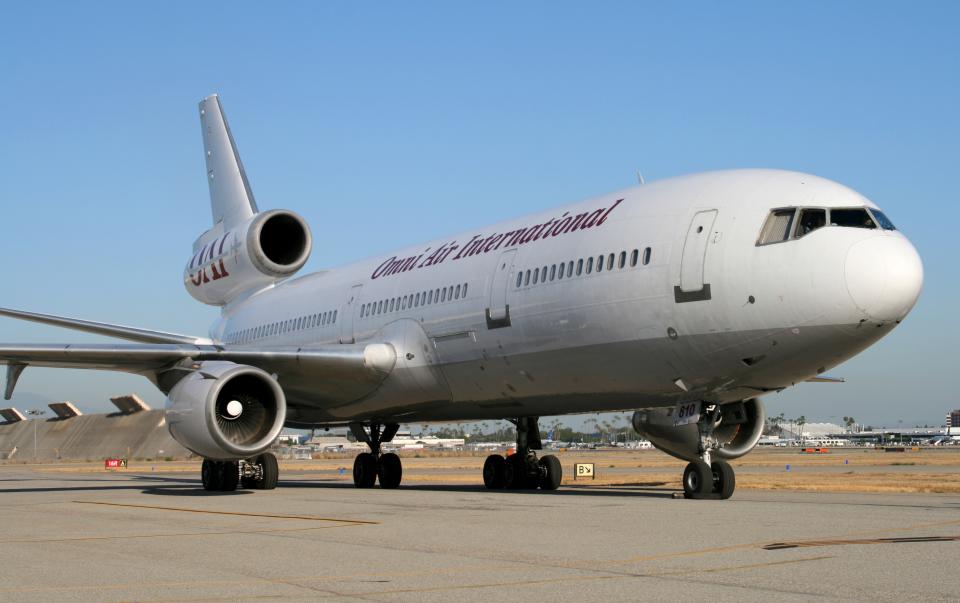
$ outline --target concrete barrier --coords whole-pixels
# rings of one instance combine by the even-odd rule
[[[36,459],[41,460],[101,460],[112,457],[122,457],[130,459],[151,459],[157,456],[180,458],[186,458],[190,453],[172,438],[167,429],[163,410],[149,410],[130,414],[83,415],[60,419],[33,419],[0,425],[0,451],[16,450],[13,461],[27,462],[34,459],[36,438]]]

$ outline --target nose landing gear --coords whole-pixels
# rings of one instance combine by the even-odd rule
[[[735,487],[735,474],[733,468],[724,460],[711,460],[711,451],[718,449],[719,444],[714,436],[714,431],[720,420],[721,411],[719,405],[714,405],[714,407],[705,411],[697,423],[700,440],[700,459],[690,462],[686,467],[683,474],[684,497],[691,499],[729,499],[733,494]]]
[[[516,425],[516,452],[506,457],[495,455],[488,456],[483,466],[483,478],[485,486],[489,489],[532,489],[555,490],[559,487],[562,477],[562,468],[558,459],[551,454],[538,459],[534,450],[543,450],[536,417],[521,417],[511,421]]]
[[[402,477],[402,464],[399,456],[393,453],[381,453],[381,444],[392,440],[399,428],[399,424],[393,423],[388,423],[382,426],[378,423],[371,423],[369,430],[359,423],[351,423],[350,429],[358,441],[366,443],[370,447],[370,452],[360,454],[356,457],[353,468],[353,475],[355,486],[359,488],[372,488],[379,479],[381,488],[392,489],[396,488],[400,485]]]

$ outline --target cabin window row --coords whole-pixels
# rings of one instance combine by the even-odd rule
[[[255,340],[301,330],[326,326],[335,324],[337,319],[337,309],[299,317],[258,326],[236,332],[226,339],[231,343],[245,343]]]
[[[367,303],[361,305],[361,318],[405,310],[412,308],[458,300],[467,296],[468,283],[462,283],[445,287]]]
[[[517,288],[533,285],[550,281],[573,278],[616,269],[623,269],[627,267],[633,268],[639,264],[648,265],[652,257],[652,250],[649,246],[642,250],[634,249],[630,253],[623,251],[616,253],[603,254],[593,257],[583,258],[562,263],[518,271],[516,282]]]

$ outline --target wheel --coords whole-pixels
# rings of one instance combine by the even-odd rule
[[[489,489],[501,489],[505,487],[505,468],[506,462],[503,456],[497,455],[491,455],[486,458],[483,468],[483,477],[484,485]]]
[[[546,455],[539,460],[539,464],[542,469],[542,473],[539,485],[542,490],[555,490],[559,488],[562,478],[562,467],[558,458],[553,455]]]
[[[254,460],[254,464],[260,466],[261,470],[261,480],[249,480],[245,483],[252,481],[254,489],[271,490],[276,488],[278,482],[279,472],[278,464],[275,454],[267,452],[260,455]]]
[[[353,470],[353,476],[356,487],[363,488],[370,488],[375,485],[377,476],[377,458],[371,453],[360,453],[355,460]]]
[[[711,468],[701,460],[687,464],[683,476],[684,497],[694,499],[701,499],[706,498],[712,494],[713,478]]]
[[[377,460],[377,475],[381,488],[392,489],[397,488],[400,484],[402,476],[402,465],[399,456],[393,453],[385,453]]]
[[[220,477],[219,462],[207,459],[204,459],[201,468],[201,478],[204,489],[210,491],[220,491]]]
[[[718,495],[720,499],[729,499],[733,494],[735,487],[735,473],[730,464],[722,460],[718,460],[711,463],[712,476],[713,480],[712,489],[713,494]]]
[[[235,461],[222,461],[218,463],[219,487],[219,491],[235,491],[239,482],[239,464]]]
[[[517,454],[512,454],[506,458],[504,469],[504,479],[506,488],[511,489],[522,489],[529,486],[529,482],[526,469],[526,460]]]

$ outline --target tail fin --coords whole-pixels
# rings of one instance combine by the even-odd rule
[[[221,223],[225,230],[259,212],[228,124],[222,109],[218,95],[214,94],[205,98],[199,103],[199,107],[211,203],[213,221],[214,225]]]

